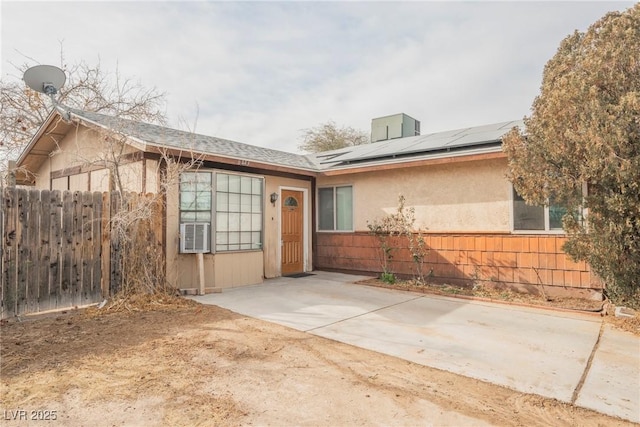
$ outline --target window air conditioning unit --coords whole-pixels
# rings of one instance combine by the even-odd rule
[[[209,223],[182,223],[180,226],[180,253],[209,253]]]

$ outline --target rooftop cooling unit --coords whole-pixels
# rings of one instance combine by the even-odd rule
[[[182,223],[180,226],[180,253],[205,253],[209,252],[209,223]]]

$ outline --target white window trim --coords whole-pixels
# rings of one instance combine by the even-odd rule
[[[537,234],[550,235],[566,235],[565,229],[549,229],[549,206],[547,205],[544,206],[544,220],[545,230],[516,230],[514,220],[514,193],[515,189],[512,183],[509,183],[509,213],[510,229],[512,234],[533,235]],[[583,211],[583,215],[585,215],[584,210]]]
[[[349,182],[344,184],[326,185],[316,187],[316,200],[319,201],[319,190],[327,188],[333,188],[334,202],[334,210],[333,215],[334,229],[337,222],[336,217],[337,208],[336,197],[336,193],[335,189],[341,187],[351,187],[352,191],[352,221],[351,219],[352,228],[349,230],[323,230],[319,228],[320,207],[318,202],[316,205],[316,232],[323,233],[353,233],[355,230],[355,186]]]

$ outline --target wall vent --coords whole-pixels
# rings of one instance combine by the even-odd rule
[[[180,226],[180,253],[209,253],[209,223],[182,223]]]

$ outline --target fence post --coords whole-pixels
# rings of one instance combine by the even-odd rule
[[[28,216],[26,224],[27,232],[27,250],[25,262],[26,262],[26,288],[27,286],[25,312],[36,312],[40,310],[39,305],[39,282],[38,284],[40,265],[39,224],[39,215],[42,207],[42,203],[39,190],[30,190],[28,201]]]
[[[110,277],[110,292],[112,295],[118,292],[121,288],[121,244],[118,229],[114,234],[112,219],[110,222],[110,266],[111,270]],[[111,219],[123,209],[124,199],[124,195],[117,192],[111,192]]]
[[[40,311],[52,309],[49,299],[50,293],[49,273],[50,257],[50,232],[51,210],[54,209],[49,190],[43,190],[40,195],[40,221],[38,225],[39,231],[38,253],[39,267],[37,274],[38,288],[38,306]]]
[[[16,265],[17,265],[17,279],[16,306],[16,316],[25,313],[27,297],[27,273],[28,275],[27,263],[29,258],[28,237],[28,228],[27,224],[29,207],[28,202],[28,191],[23,189],[17,189],[17,201],[18,215],[16,227],[16,240],[18,245]]]
[[[12,317],[17,314],[17,239],[16,231],[17,225],[17,189],[14,187],[5,187],[3,196],[4,222],[2,241],[3,249],[2,294],[2,318]]]
[[[91,219],[92,229],[92,251],[91,258],[92,262],[91,269],[92,275],[90,280],[91,282],[91,290],[92,300],[102,297],[101,284],[101,252],[102,242],[101,238],[102,226],[102,193],[96,192],[91,193],[93,210]]]
[[[111,193],[106,192],[102,194],[102,209],[101,228],[102,232],[101,247],[101,285],[102,295],[105,299],[110,295],[111,251],[111,235],[110,231],[111,197]]]
[[[48,272],[49,292],[48,297],[51,310],[58,307],[58,303],[61,299],[62,283],[61,285],[62,257],[62,239],[64,238],[62,234],[63,208],[62,193],[57,190],[50,192],[50,227],[49,231],[50,241],[49,271]]]
[[[57,301],[58,307],[65,306],[72,306],[73,302],[70,285],[72,272],[73,248],[73,236],[72,232],[73,220],[73,193],[65,190],[62,195],[63,202],[62,211],[62,230],[60,254],[61,264],[61,282],[60,291],[57,295]]]

